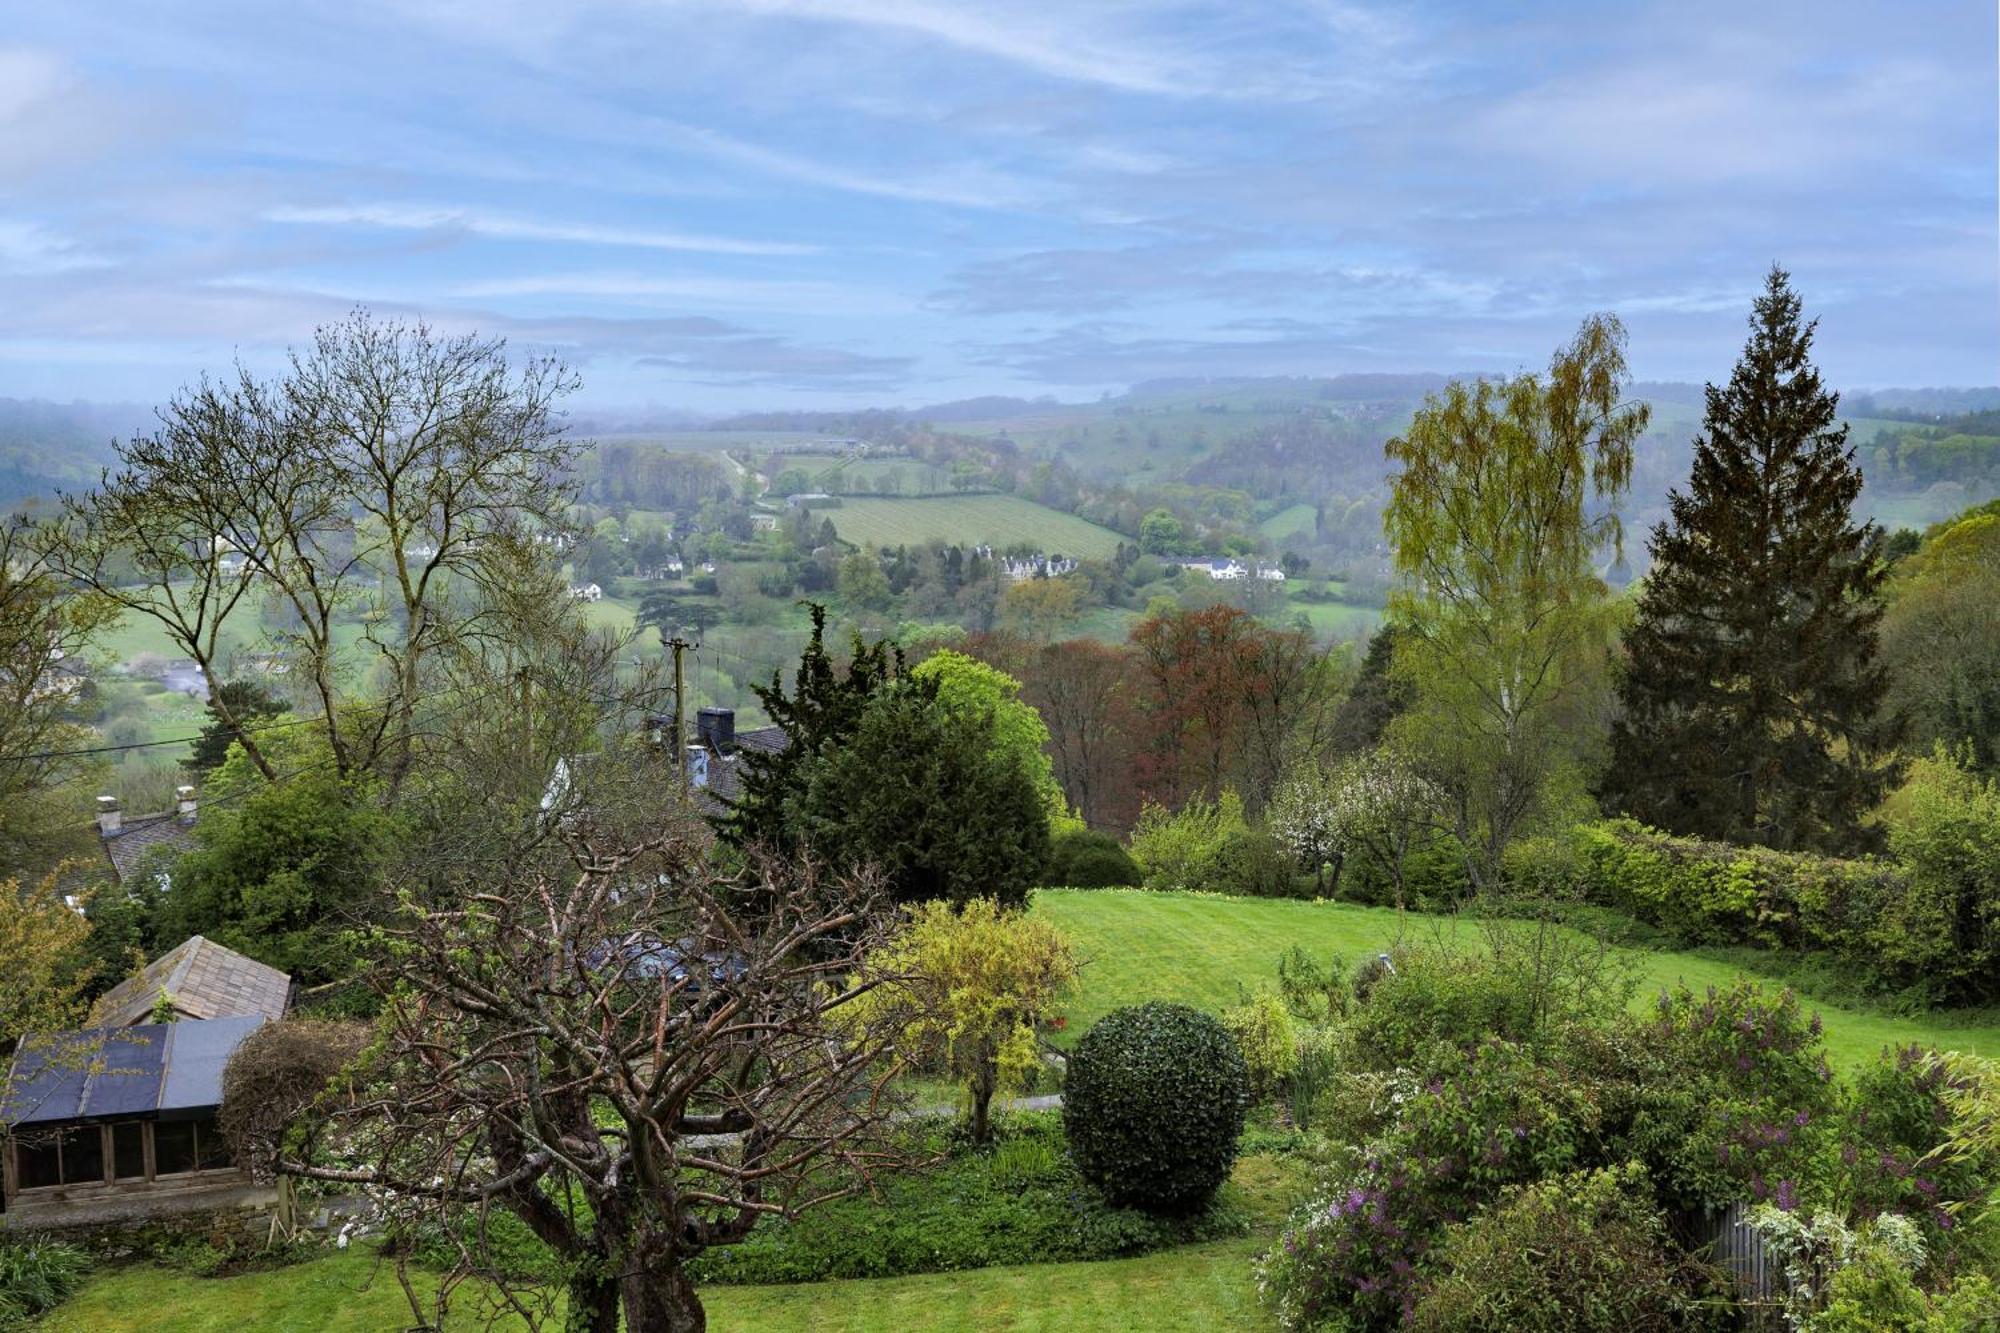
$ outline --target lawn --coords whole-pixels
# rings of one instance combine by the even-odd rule
[[[937,541],[989,545],[999,550],[1022,543],[1044,552],[1091,558],[1109,558],[1121,540],[1120,534],[1069,514],[1011,495],[968,495],[919,498],[845,498],[839,507],[813,511],[817,515],[831,519],[840,538],[858,546],[892,547]]]
[[[891,1279],[837,1281],[778,1287],[707,1287],[703,1293],[711,1330],[813,1329],[818,1333],[887,1333],[892,1330],[1034,1330],[1200,1330],[1261,1325],[1249,1265],[1265,1241],[1244,1239],[1185,1247],[1131,1260],[999,1268]],[[313,1333],[364,1333],[410,1327],[410,1311],[389,1264],[360,1247],[289,1268],[226,1279],[202,1278],[141,1264],[105,1270],[44,1324],[49,1333]],[[493,1329],[522,1328],[517,1320],[500,1320]],[[462,1327],[487,1327],[468,1318]]]
[[[1393,910],[1332,902],[1244,899],[1135,890],[1043,890],[1034,895],[1034,910],[1063,926],[1086,961],[1081,995],[1070,1005],[1068,1027],[1059,1040],[1072,1041],[1108,1010],[1154,998],[1177,1000],[1213,1011],[1235,1001],[1239,985],[1275,977],[1276,960],[1295,943],[1317,955],[1340,954],[1350,966],[1388,948],[1398,937],[1399,919]],[[1847,1069],[1872,1059],[1886,1044],[1918,1042],[1985,1055],[2000,1053],[2000,1023],[1990,1011],[1960,1020],[1938,1015],[1909,1017],[1812,1002],[1825,1019],[1829,1060]],[[1682,979],[1695,988],[1726,983],[1743,972],[1735,966],[1683,953],[1649,952],[1638,956],[1642,984],[1634,1008],[1650,1005],[1660,989]],[[1417,938],[1450,925],[1442,919],[1410,914],[1400,927]]]

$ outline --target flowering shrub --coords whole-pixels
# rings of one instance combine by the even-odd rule
[[[1384,1134],[1369,1146],[1360,1166],[1300,1213],[1259,1268],[1259,1289],[1285,1328],[1297,1329],[1327,1326],[1380,1327],[1410,1317],[1420,1288],[1421,1267],[1442,1228],[1469,1216],[1507,1187],[1569,1170],[1596,1136],[1600,1110],[1588,1083],[1538,1061],[1525,1047],[1492,1040],[1467,1053],[1445,1055],[1441,1066],[1427,1075],[1404,1071],[1391,1079],[1392,1120]]]
[[[1818,1014],[1807,1016],[1789,989],[1772,998],[1754,983],[1740,981],[1725,990],[1711,987],[1699,996],[1684,985],[1660,996],[1655,1019],[1645,1033],[1656,1059],[1639,1094],[1641,1106],[1631,1130],[1634,1146],[1655,1168],[1655,1181],[1664,1201],[1677,1206],[1714,1206],[1748,1197],[1792,1210],[1804,1196],[1822,1189],[1835,1097]]]
[[[1976,1209],[1992,1196],[1996,1164],[1977,1154],[1950,1152],[1958,1107],[1971,1087],[1971,1075],[1955,1069],[1935,1051],[1915,1045],[1883,1051],[1877,1062],[1855,1075],[1845,1094],[1839,1148],[1844,1200],[1863,1219],[1891,1212],[1906,1215],[1921,1228],[1925,1241],[1937,1255],[1949,1254],[1954,1246],[1959,1211],[1968,1205]]]
[[[1437,1273],[1425,1283],[1409,1322],[1431,1333],[1473,1333],[1485,1330],[1632,1330],[1680,1327],[1693,1300],[1682,1280],[1695,1272],[1673,1252],[1662,1217],[1651,1199],[1644,1166],[1633,1162],[1620,1167],[1572,1173],[1509,1190],[1502,1200],[1469,1220],[1446,1227],[1433,1254]]]

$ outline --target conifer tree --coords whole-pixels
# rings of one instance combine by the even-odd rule
[[[1750,321],[1751,337],[1725,388],[1709,386],[1688,489],[1670,496],[1670,519],[1656,527],[1651,542],[1653,561],[1630,632],[1606,796],[1628,814],[1675,832],[1778,847],[1851,853],[1872,842],[1861,821],[1895,777],[1899,720],[1880,711],[1888,676],[1877,654],[1884,566],[1880,528],[1855,521],[1852,508],[1863,482],[1836,416],[1837,395],[1825,389],[1808,356],[1817,322],[1801,322],[1801,302],[1783,270],[1773,266]]]

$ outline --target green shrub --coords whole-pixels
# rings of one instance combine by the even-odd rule
[[[1129,1256],[1187,1243],[1244,1235],[1251,1217],[1230,1196],[1186,1217],[1163,1217],[1111,1204],[1081,1176],[1066,1153],[1060,1118],[1051,1112],[1011,1115],[990,1153],[932,1127],[916,1130],[918,1152],[946,1151],[945,1160],[933,1169],[878,1177],[876,1196],[861,1195],[808,1210],[792,1220],[766,1219],[740,1244],[707,1250],[691,1266],[697,1281],[730,1283],[800,1282],[952,1271],[995,1265],[1087,1261]]]
[[[1299,1037],[1291,1015],[1281,994],[1267,982],[1222,1013],[1221,1020],[1235,1040],[1246,1064],[1252,1102],[1261,1102],[1277,1094],[1299,1065]]]
[[[1886,1214],[1852,1228],[1836,1214],[1818,1213],[1809,1218],[1767,1207],[1753,1215],[1752,1222],[1784,1273],[1783,1297],[1786,1322],[1802,1333],[1972,1333],[2000,1326],[2000,1297],[1989,1278],[1980,1272],[1946,1275],[1931,1263],[1918,1228],[1899,1214]],[[1934,1287],[1927,1291],[1919,1279],[1929,1280]]]
[[[1690,1304],[1690,1293],[1676,1281],[1682,1262],[1672,1249],[1663,1220],[1649,1194],[1644,1166],[1633,1163],[1616,1168],[1570,1173],[1511,1190],[1503,1199],[1466,1221],[1445,1227],[1432,1259],[1437,1271],[1419,1293],[1409,1324],[1430,1333],[1470,1333],[1498,1329],[1559,1333],[1571,1330],[1639,1330],[1678,1327]]]
[[[1684,985],[1659,997],[1655,1019],[1627,1041],[1638,1085],[1625,1141],[1629,1155],[1643,1157],[1653,1170],[1655,1191],[1668,1207],[1710,1208],[1748,1197],[1789,1209],[1825,1197],[1833,1151],[1836,1089],[1824,1053],[1820,1018],[1806,1013],[1790,990],[1772,996],[1753,983],[1740,981],[1725,990],[1711,987],[1699,995]]]
[[[1605,1023],[1623,1013],[1630,993],[1630,978],[1615,957],[1560,931],[1524,926],[1496,931],[1485,945],[1473,947],[1421,946],[1400,950],[1388,963],[1376,958],[1363,966],[1354,986],[1359,1000],[1348,1029],[1352,1051],[1362,1068],[1389,1069],[1416,1063],[1424,1049],[1438,1044],[1464,1049],[1492,1036],[1534,1044],[1580,1023]]]
[[[1673,836],[1621,819],[1579,826],[1565,838],[1523,840],[1508,851],[1506,866],[1510,881],[1549,892],[1571,894],[1667,930],[1677,942],[1833,953],[1874,990],[1899,990],[1920,982],[1919,943],[1885,950],[1879,937],[1911,890],[1908,869],[1881,860],[1848,860]],[[1914,941],[1929,938],[1913,920]]]
[[[1149,803],[1143,810],[1130,839],[1130,854],[1143,871],[1145,888],[1190,891],[1201,888],[1221,847],[1231,835],[1248,830],[1239,796],[1226,790],[1215,803],[1192,798],[1177,813]]]
[[[1261,829],[1246,828],[1229,831],[1214,848],[1212,855],[1193,872],[1189,889],[1240,897],[1308,897],[1313,896],[1313,879],[1297,874],[1295,861],[1271,834]]]
[[[1940,751],[1936,757],[1916,763],[1890,826],[1889,847],[1905,868],[1905,887],[1867,931],[1868,949],[1888,974],[1939,1003],[1976,1004],[2000,998],[2000,787]]]
[[[1422,1262],[1443,1228],[1497,1198],[1505,1188],[1591,1165],[1589,1151],[1601,1141],[1601,1104],[1595,1088],[1522,1046],[1493,1039],[1466,1053],[1434,1047],[1435,1062],[1423,1073],[1408,1070],[1354,1081],[1371,1085],[1368,1102],[1385,1116],[1356,1165],[1330,1179],[1326,1194],[1297,1213],[1278,1245],[1259,1265],[1259,1288],[1284,1328],[1379,1328],[1397,1325],[1417,1294]]]
[[[1217,1019],[1183,1005],[1154,1002],[1109,1013],[1088,1031],[1068,1059],[1062,1118],[1078,1168],[1112,1201],[1163,1213],[1188,1212],[1206,1203],[1229,1175],[1246,1115],[1248,1072],[1235,1040]]]
[[[2000,1167],[1990,1154],[1950,1151],[1960,1095],[1969,1089],[1969,1076],[1958,1072],[1936,1051],[1916,1045],[1883,1051],[1875,1063],[1855,1073],[1844,1090],[1840,1128],[1841,1202],[1864,1220],[1891,1211],[1914,1220],[1934,1255],[1949,1256],[1959,1241],[1958,1212],[1969,1206],[1975,1211],[1993,1196]]]
[[[1143,883],[1145,876],[1138,865],[1114,836],[1086,829],[1062,834],[1053,839],[1046,882],[1051,885],[1076,888],[1135,887]]]
[[[89,1255],[67,1244],[37,1238],[0,1240],[0,1329],[26,1328],[38,1317],[65,1301],[82,1283],[90,1268]]]

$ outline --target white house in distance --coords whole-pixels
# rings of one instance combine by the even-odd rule
[[[570,595],[577,600],[594,603],[602,601],[604,594],[600,585],[594,582],[578,585],[573,585],[570,589]]]
[[[1238,581],[1251,577],[1267,582],[1281,583],[1286,581],[1286,575],[1279,566],[1257,563],[1249,567],[1234,558],[1196,558],[1173,561],[1184,570],[1203,574],[1215,581]]]

